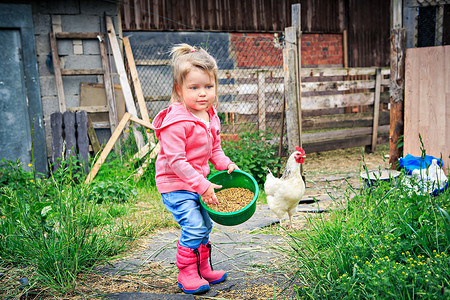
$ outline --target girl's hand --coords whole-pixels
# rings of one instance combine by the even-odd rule
[[[228,169],[227,173],[229,174],[234,170],[239,170],[239,168],[236,164],[232,163],[228,165]]]
[[[219,203],[217,198],[214,192],[214,189],[218,189],[223,187],[222,186],[211,183],[207,190],[204,194],[201,195],[202,199],[202,201],[209,205],[211,204],[216,205],[220,204]]]

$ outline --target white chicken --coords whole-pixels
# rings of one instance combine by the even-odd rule
[[[281,178],[274,177],[270,170],[267,167],[267,173],[266,180],[264,184],[264,189],[267,196],[267,202],[271,211],[275,213],[280,220],[280,222],[286,213],[288,214],[290,222],[290,226],[292,229],[292,216],[296,213],[296,209],[305,191],[305,184],[302,178],[300,170],[300,165],[305,161],[305,151],[300,147],[296,147],[296,151],[289,156],[285,169]]]

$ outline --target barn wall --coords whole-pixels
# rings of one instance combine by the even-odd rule
[[[115,3],[100,1],[79,0],[75,1],[60,1],[42,0],[40,1],[31,1],[34,24],[34,28],[41,94],[47,150],[48,156],[52,156],[50,115],[55,112],[59,112],[58,98],[54,73],[52,69],[50,40],[49,35],[50,31],[77,32],[105,32],[104,18],[105,14],[113,18],[115,28],[119,28],[118,7]],[[57,40],[61,66],[66,69],[82,69],[101,68],[101,62],[100,49],[97,40]],[[81,82],[94,83],[103,83],[103,76],[86,75],[84,76],[63,76],[63,84],[66,104],[67,108],[79,106],[80,96],[80,86]],[[105,130],[107,135],[109,130]]]
[[[390,5],[390,0],[368,1],[346,0],[331,0],[327,1],[319,0],[258,0],[250,1],[228,0],[221,1],[205,0],[126,0],[121,2],[121,13],[122,27],[124,31],[208,31],[254,33],[282,33],[285,27],[291,26],[291,4],[301,3],[301,29],[305,39],[307,34],[321,34],[322,39],[328,39],[327,34],[342,34],[346,30],[348,34],[348,67],[354,67],[389,66]],[[329,59],[333,54],[327,53],[324,63],[334,65],[337,61]],[[309,42],[311,47],[322,47],[315,55],[320,55],[324,47],[320,45],[313,45]],[[314,62],[308,62],[307,65],[321,65]]]

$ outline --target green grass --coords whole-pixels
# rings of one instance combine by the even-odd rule
[[[309,230],[290,234],[291,256],[296,265],[297,275],[305,285],[296,289],[298,298],[312,299],[449,299],[450,295],[450,219],[448,213],[450,202],[450,191],[448,190],[435,197],[431,195],[420,195],[410,190],[401,182],[396,186],[380,181],[378,187],[348,194],[347,204],[343,210],[337,210],[328,215],[322,215],[307,219]]]
[[[23,170],[19,163],[1,160],[0,167],[0,272],[5,274],[0,277],[0,298],[17,298],[36,295],[61,297],[65,295],[75,294],[81,279],[78,275],[88,273],[96,266],[104,264],[118,256],[132,250],[138,239],[160,228],[176,226],[171,215],[165,209],[154,184],[154,165],[150,165],[145,174],[138,183],[133,181],[133,172],[141,162],[127,164],[113,154],[102,167],[98,175],[91,184],[83,184],[86,174],[80,173],[79,163],[75,158],[62,162],[63,167],[49,177]],[[20,278],[28,278],[29,285],[21,286],[18,282]]]

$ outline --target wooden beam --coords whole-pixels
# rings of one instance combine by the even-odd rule
[[[61,73],[61,67],[59,61],[59,57],[57,44],[55,34],[54,32],[50,32],[49,37],[50,35],[50,40],[52,55],[52,61],[53,65],[56,84],[58,98],[59,110],[63,114],[66,110],[65,96],[63,87],[63,83]]]
[[[61,75],[70,76],[89,75],[103,75],[104,73],[102,69],[62,69],[61,71]]]
[[[111,76],[111,72],[109,64],[109,57],[107,51],[107,46],[105,40],[105,34],[100,34],[101,39],[100,44],[99,43],[103,71],[104,85],[106,99],[106,103],[108,107],[108,116],[110,127],[111,136],[116,128],[118,124],[119,114],[118,116],[117,104],[114,87]],[[118,147],[116,147],[115,151],[118,152]]]
[[[112,21],[111,17],[107,16],[106,17],[107,28],[109,40],[113,54],[115,64],[118,74],[128,113],[130,113],[132,117],[137,117],[137,111],[135,106],[133,97],[132,92],[130,86],[128,82],[127,75],[125,69],[124,63]],[[144,145],[143,136],[139,131],[135,130],[133,131],[138,149],[141,149]]]
[[[85,183],[88,183],[92,181],[98,172],[101,165],[106,159],[108,155],[112,149],[120,135],[122,131],[131,117],[130,113],[126,112],[116,128],[116,129],[109,140],[108,141],[105,147],[101,153],[90,172],[85,181]]]
[[[83,110],[89,113],[107,112],[109,111],[107,106],[81,106],[77,107],[70,107],[66,109],[69,111],[79,111]]]
[[[284,71],[286,72],[285,77],[286,109],[287,130],[288,146],[289,152],[291,153],[295,151],[295,147],[300,145],[300,136],[301,132],[299,132],[298,106],[298,99],[297,72],[297,52],[296,41],[297,39],[295,27],[288,27],[285,31],[286,48],[283,51],[283,59]]]
[[[311,133],[303,133],[303,140],[306,144],[306,142],[313,142],[329,140],[337,139],[342,138],[347,138],[355,136],[365,135],[369,136],[372,132],[372,128],[368,127],[364,127],[362,128],[355,128],[327,131]],[[385,125],[383,126],[379,126],[377,132],[382,133],[389,133],[389,125]]]
[[[134,117],[130,117],[131,121],[132,121],[149,129],[153,129],[153,128],[149,121],[145,120],[141,120],[141,119]]]
[[[266,109],[265,88],[265,74],[262,72],[258,72],[258,124],[258,128],[261,132],[266,130]]]
[[[389,161],[392,169],[399,169],[398,160],[401,156],[403,147],[398,147],[398,144],[404,133],[404,85],[406,44],[406,31],[403,29],[392,29],[391,34],[391,49],[390,59],[391,71],[390,82],[391,80],[390,89],[390,137],[389,135],[390,143],[390,157]]]
[[[100,33],[94,32],[56,32],[55,35],[56,38],[63,39],[98,39],[100,35]]]
[[[381,81],[381,71],[378,67],[377,71],[376,80],[375,95],[374,104],[374,108],[372,134],[372,141],[371,150],[373,153],[376,149],[377,138],[378,126],[380,107],[380,101]]]
[[[124,37],[123,40],[126,57],[131,76],[134,89],[138,103],[141,114],[142,119],[149,122],[149,117],[142,90],[137,71],[129,39],[128,37]],[[147,137],[149,142],[153,145],[155,144],[154,138],[152,134],[147,133]]]
[[[157,143],[153,150],[152,150],[150,154],[141,166],[142,167],[138,168],[134,177],[134,181],[138,181],[144,173],[146,168],[147,168],[152,159],[153,159],[156,157],[160,150],[160,143]]]
[[[92,121],[88,115],[87,117],[88,133],[89,138],[94,152],[94,156],[96,156],[99,151],[100,153],[101,147],[93,125]]]

